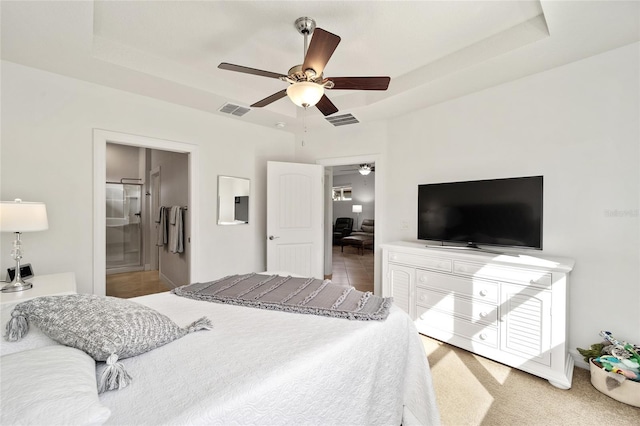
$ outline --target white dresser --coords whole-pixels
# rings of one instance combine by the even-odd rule
[[[554,386],[565,389],[571,388],[573,361],[567,350],[567,323],[566,312],[569,275],[574,263],[572,259],[530,255],[501,255],[469,250],[433,247],[427,248],[425,244],[406,242],[383,244],[383,296],[392,296],[396,304],[407,312],[415,321],[419,332],[426,335],[546,379]]]
[[[38,297],[43,296],[70,294],[76,293],[76,284],[75,275],[72,271],[67,273],[63,273],[35,276],[25,280],[33,284],[33,288],[20,292],[0,293],[0,315],[1,325],[3,330],[10,317],[12,308],[19,303]]]

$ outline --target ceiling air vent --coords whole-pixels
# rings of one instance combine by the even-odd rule
[[[346,114],[328,117],[325,119],[335,126],[340,126],[354,124],[359,123],[359,122],[353,115],[349,113],[350,114]]]
[[[225,103],[219,110],[220,112],[240,117],[252,110],[250,108],[237,105],[229,103]]]

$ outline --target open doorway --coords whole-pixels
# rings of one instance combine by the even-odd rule
[[[374,280],[375,264],[374,259],[375,231],[375,164],[371,163],[356,164],[332,167],[332,232],[332,265],[330,277],[334,283],[350,285],[361,291],[374,291]]]
[[[188,208],[188,154],[107,142],[106,154],[106,296],[127,298],[168,291],[175,287],[189,283],[189,245],[184,243],[189,231]]]
[[[376,187],[376,167],[379,160],[377,155],[360,156],[320,160],[317,162],[325,166],[325,277],[330,278],[336,283],[355,286],[358,290],[376,292],[379,279],[376,275],[376,256],[378,242],[375,224],[377,215],[375,201],[380,189]],[[339,228],[347,223],[345,232]]]
[[[94,137],[94,294],[106,295],[107,259],[113,266],[113,260],[120,255],[117,251],[108,252],[108,225],[114,225],[116,216],[122,221],[140,227],[138,232],[130,232],[111,242],[117,246],[141,235],[141,244],[135,249],[140,252],[136,266],[126,265],[142,271],[130,271],[145,273],[153,272],[151,267],[157,263],[158,271],[156,280],[163,283],[162,291],[191,282],[194,278],[194,271],[197,265],[198,193],[197,182],[197,146],[182,143],[95,129]],[[126,198],[124,189],[122,203],[116,203],[108,215],[106,184],[108,175],[107,161],[109,145],[140,152],[140,158],[134,162],[139,166],[138,176],[125,176],[139,179],[141,199],[135,206]],[[156,224],[152,198],[153,192],[160,198],[154,203],[167,207],[180,207],[183,215],[183,232],[175,235],[182,235],[182,251],[174,251],[166,247],[166,257],[162,254],[163,248],[157,246]],[[120,297],[132,297],[143,294],[131,293]],[[132,248],[134,244],[127,244],[124,248]],[[122,257],[129,259],[130,255],[123,253]],[[129,198],[134,197],[128,190]],[[153,176],[154,170],[158,176]],[[151,186],[155,181],[156,187]],[[118,215],[113,216],[115,210]]]

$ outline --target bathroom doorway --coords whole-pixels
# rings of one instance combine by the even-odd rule
[[[194,166],[197,161],[197,146],[176,142],[94,129],[94,294],[107,294],[107,280],[119,279],[120,285],[126,289],[126,294],[117,297],[132,297],[171,289],[191,282],[196,260],[194,255],[197,232],[197,171]],[[182,221],[172,221],[183,225],[181,231],[172,235],[181,235],[181,244],[174,246],[158,245],[157,218],[158,209],[154,207],[154,198],[156,204],[179,213],[169,219],[182,217]]]
[[[188,207],[188,161],[187,154],[113,143],[108,143],[106,161],[107,180],[106,189],[106,295],[118,297],[132,297],[168,290],[189,283],[188,263],[190,252],[184,242],[189,223],[184,217]],[[182,241],[182,245],[173,244],[177,237]],[[164,180],[160,177],[164,170]]]

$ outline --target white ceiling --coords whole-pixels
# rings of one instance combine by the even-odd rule
[[[226,102],[247,106],[287,86],[279,80],[221,70],[216,67],[222,61],[284,74],[303,59],[303,39],[292,24],[300,16],[314,17],[318,26],[343,38],[324,71],[326,76],[391,76],[389,91],[330,91],[326,93],[342,113],[351,113],[361,122],[385,119],[581,59],[640,40],[640,2],[592,1],[520,1],[225,1],[1,1],[2,59],[218,114],[218,109]],[[301,131],[304,112],[285,98],[261,109],[254,109],[242,117],[224,116],[271,127],[278,122],[286,123],[283,131]],[[333,128],[314,107],[306,112],[305,126]]]

